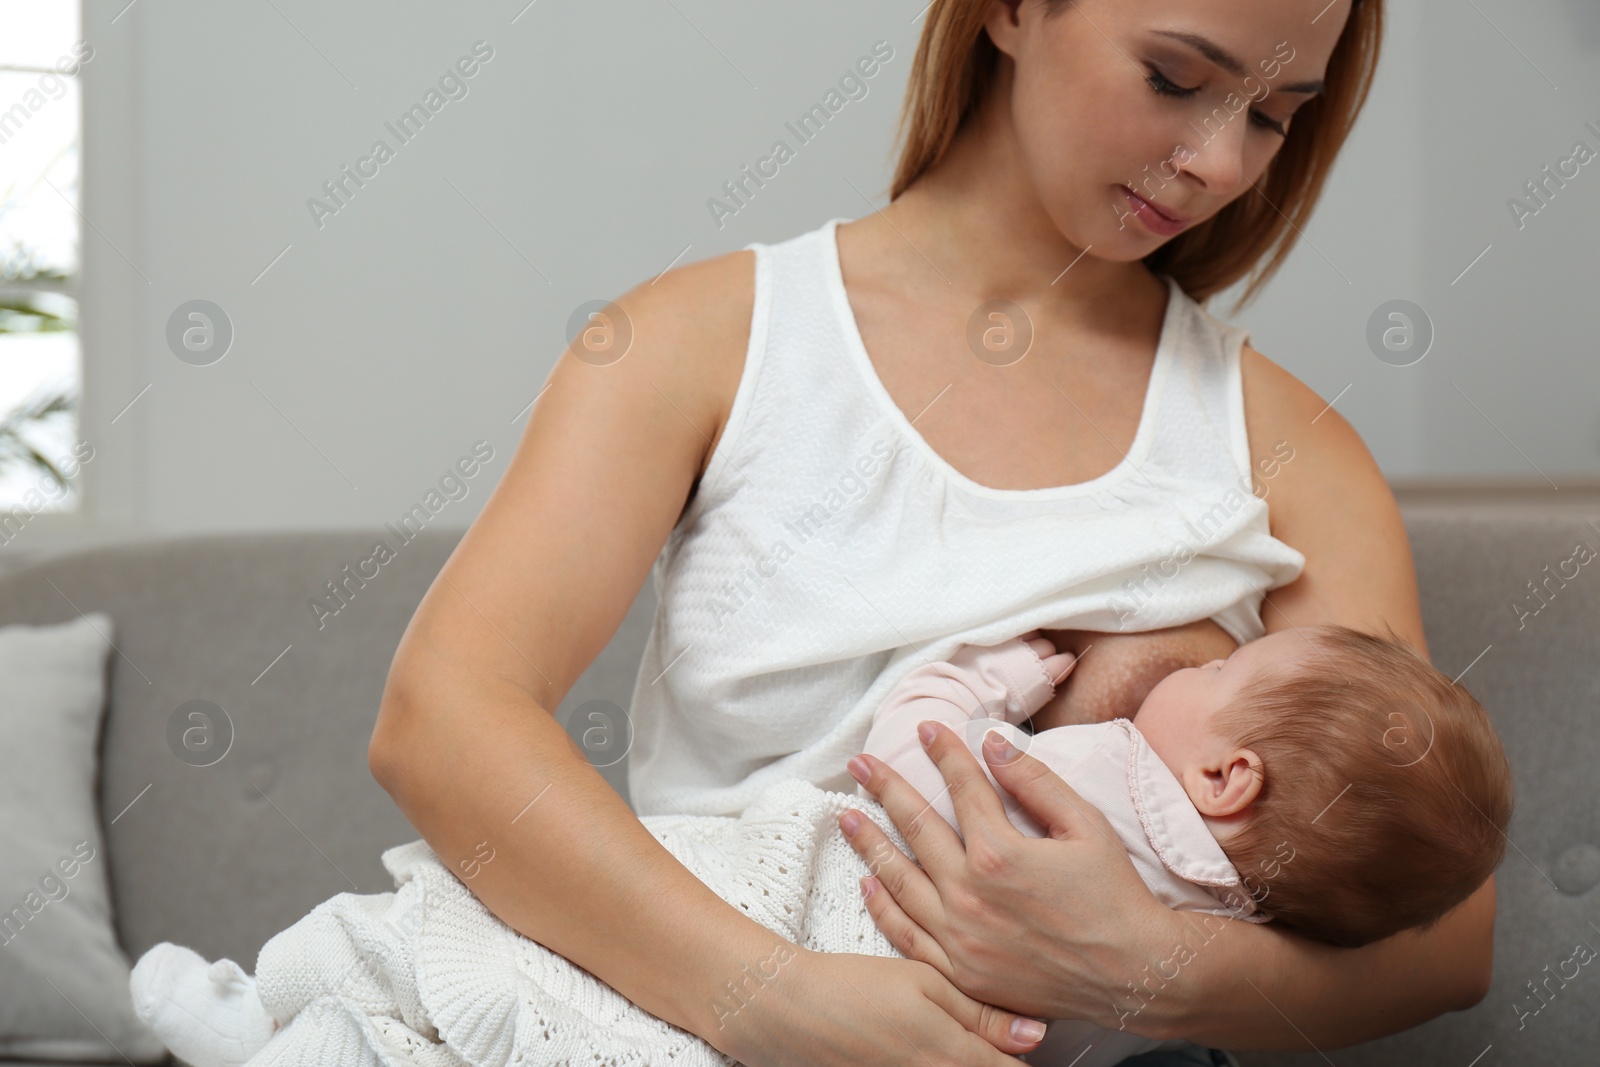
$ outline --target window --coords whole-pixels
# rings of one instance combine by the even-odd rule
[[[78,212],[81,105],[78,69],[93,53],[80,39],[77,0],[46,0],[8,6],[0,39],[0,510],[75,511],[80,503],[73,443],[77,440],[82,374],[77,324],[80,220]]]

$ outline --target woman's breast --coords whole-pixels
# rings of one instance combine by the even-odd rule
[[[1138,633],[1117,633],[1083,630],[1042,630],[1042,634],[1056,644],[1058,651],[1071,651],[1079,661],[1053,699],[1032,718],[1034,730],[1064,725],[1107,721],[1113,718],[1132,718],[1156,684],[1175,670],[1203,664],[1231,654],[1239,645],[1218,623],[1208,618],[1177,627]]]

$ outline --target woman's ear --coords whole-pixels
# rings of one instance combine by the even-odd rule
[[[1264,766],[1259,756],[1251,749],[1237,747],[1216,761],[1191,768],[1184,783],[1191,800],[1202,815],[1213,818],[1224,818],[1242,812],[1255,802],[1264,783]]]
[[[992,0],[985,22],[986,31],[994,45],[1001,53],[1014,58],[1023,29],[1020,22],[1022,15],[1020,8],[1025,3],[1033,0]]]

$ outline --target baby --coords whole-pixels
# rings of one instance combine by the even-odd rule
[[[1229,658],[1172,672],[1151,690],[1133,718],[1025,732],[1018,725],[1046,703],[1075,661],[1036,632],[990,647],[964,646],[948,661],[915,667],[894,687],[876,713],[864,750],[889,764],[957,826],[945,781],[918,741],[919,721],[944,722],[964,736],[988,774],[979,746],[989,731],[999,731],[1017,748],[1041,760],[1107,815],[1147,885],[1169,906],[1261,921],[1271,919],[1334,945],[1357,946],[1436,921],[1485,881],[1500,860],[1512,799],[1509,767],[1487,715],[1473,697],[1401,643],[1338,626],[1313,626],[1278,632],[1241,646]],[[996,785],[1012,824],[1028,836],[1043,836],[1041,827]]]
[[[1045,764],[1106,816],[1148,888],[1168,907],[1253,922],[1275,921],[1333,945],[1360,946],[1404,929],[1429,926],[1483,883],[1499,862],[1513,798],[1508,764],[1487,715],[1473,697],[1401,643],[1340,626],[1312,626],[1272,634],[1239,647],[1229,658],[1172,672],[1151,690],[1133,718],[1025,732],[1017,727],[1047,703],[1076,661],[1035,632],[990,647],[965,645],[948,660],[916,667],[900,680],[877,709],[864,750],[894,767],[959,832],[947,785],[916,735],[921,721],[944,722],[963,736],[994,785],[979,746],[991,730]],[[1158,1042],[1127,1031],[1127,1025],[1194,954],[1194,947],[1179,944],[1170,958],[1130,979],[1115,1031],[1078,1020],[1053,1020],[1030,1063],[1099,1067],[1178,1042]],[[1028,836],[1043,836],[1043,828],[995,784],[1011,823]],[[1208,942],[1222,922],[1208,917],[1199,923]]]

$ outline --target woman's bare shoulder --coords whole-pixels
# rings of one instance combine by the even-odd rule
[[[1299,484],[1307,483],[1306,472],[1315,469],[1318,478],[1332,479],[1353,492],[1381,490],[1384,496],[1391,495],[1374,458],[1358,432],[1331,403],[1287,370],[1247,344],[1241,348],[1241,378],[1248,442],[1258,493],[1269,498],[1269,512],[1278,477],[1298,465],[1302,476],[1292,480]]]
[[[1326,399],[1264,355],[1245,344],[1241,352],[1242,391],[1256,494],[1267,499],[1270,533],[1307,557],[1301,577],[1269,595],[1272,608],[1263,610],[1262,619],[1268,633],[1287,625],[1333,622],[1373,630],[1384,621],[1426,655],[1409,540],[1400,509],[1382,471],[1358,432]]]
[[[698,398],[697,410],[713,415],[712,426],[699,426],[707,441],[701,472],[719,440],[742,374],[750,334],[755,292],[755,253],[747,248],[675,267],[652,280],[637,285],[615,301],[629,318],[636,340],[648,338],[647,349],[679,387],[691,390]]]

